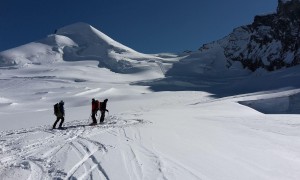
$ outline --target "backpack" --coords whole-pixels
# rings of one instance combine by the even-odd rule
[[[97,99],[96,101],[96,109],[99,110],[100,110],[100,103]]]
[[[57,102],[54,106],[54,114],[57,115],[58,115],[59,111],[59,104]]]
[[[100,101],[96,100],[97,105],[97,109],[100,110],[100,103],[101,105]]]
[[[100,106],[100,102],[98,100],[94,100],[96,101],[92,103],[92,110],[94,111],[98,111]]]

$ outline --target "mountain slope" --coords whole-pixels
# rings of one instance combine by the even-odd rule
[[[300,92],[295,91],[274,93],[268,92],[216,99],[210,98],[208,93],[198,92],[153,92],[132,96],[128,93],[121,99],[109,101],[108,107],[111,114],[105,118],[105,124],[90,127],[88,118],[90,107],[87,101],[78,102],[75,97],[67,99],[65,105],[67,109],[66,121],[64,124],[65,130],[51,130],[51,126],[54,121],[52,114],[52,109],[35,110],[40,106],[36,105],[22,113],[11,113],[7,115],[1,115],[1,128],[6,130],[0,131],[0,175],[3,180],[26,179],[113,179],[135,180],[146,179],[187,179],[191,180],[210,179],[250,179],[262,180],[275,179],[298,180],[300,175],[300,146],[299,115],[289,115],[285,114],[275,115],[263,114],[245,106],[240,105],[236,101],[248,101],[273,97],[272,109],[281,109],[283,102],[285,106],[289,105],[287,101],[282,101],[275,107],[278,98]],[[80,106],[75,108],[69,105],[80,102]],[[268,102],[257,103],[261,106],[267,107]]]
[[[261,68],[270,71],[293,66],[300,64],[300,0],[293,0],[287,1],[279,0],[278,3],[277,13],[259,16],[256,16],[253,23],[249,25],[236,28],[232,33],[220,40],[215,41],[211,43],[203,45],[198,51],[191,53],[181,61],[175,65],[167,74],[170,76],[198,76],[209,75],[213,76],[217,74],[236,76],[241,73],[247,73],[239,70],[245,69],[253,71]]]
[[[300,66],[269,72],[258,70],[253,73],[249,70],[244,70],[241,63],[228,59],[224,53],[225,42],[219,41],[206,45],[202,50],[178,57],[170,54],[144,55],[118,43],[86,24],[79,23],[59,29],[56,33],[42,40],[0,53],[1,57],[0,79],[0,180],[33,179],[73,179],[90,180],[94,179],[151,180],[183,179],[192,180],[212,179],[275,180],[300,180],[300,124],[299,119],[300,105]],[[105,123],[94,126],[88,126],[91,122],[91,98],[100,100],[109,99]],[[52,126],[56,118],[53,114],[53,105],[61,100],[65,101],[65,115],[64,130],[53,130]],[[138,81],[144,83],[158,78],[164,79],[154,83],[157,91],[151,91],[148,86],[136,86],[132,83]],[[183,59],[167,74],[173,77],[163,78],[165,70],[179,59]],[[243,38],[247,39],[248,34],[241,30],[236,34],[243,43]],[[157,92],[167,86],[168,91]],[[127,74],[115,73],[110,70]],[[228,66],[228,60],[233,62]]]
[[[94,60],[99,61],[99,67],[104,67],[119,73],[133,73],[146,70],[150,70],[161,71],[161,65],[164,61],[168,65],[167,60],[157,56],[144,54],[137,52],[115,41],[90,25],[83,23],[76,23],[56,30],[56,34],[49,35],[47,38],[8,50],[0,53],[0,66],[22,66],[30,64],[44,64],[65,61]]]
[[[277,11],[277,13],[261,16],[256,16],[253,23],[250,25],[242,27],[236,30],[246,35],[246,37],[242,39],[237,37],[234,31],[227,40],[229,42],[227,46],[224,46],[226,57],[234,61],[238,61],[242,63],[244,67],[254,71],[259,68],[263,68],[270,71],[287,67],[298,65],[300,62],[300,29],[299,25],[300,21],[300,0],[283,1],[279,0]],[[242,42],[243,46],[238,48],[236,42]]]

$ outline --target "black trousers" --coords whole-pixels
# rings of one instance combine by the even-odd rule
[[[61,120],[59,127],[60,128],[61,128],[64,121],[64,117],[57,117],[57,119],[54,124],[53,126],[53,130],[55,128],[57,123],[58,123],[59,120]]]
[[[96,116],[96,112],[92,112],[91,118],[92,116],[93,123],[97,123]]]
[[[101,111],[100,123],[104,121],[105,115],[105,111]]]

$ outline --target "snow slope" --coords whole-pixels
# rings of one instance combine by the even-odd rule
[[[197,179],[230,180],[234,179],[265,180],[298,180],[300,176],[300,129],[299,110],[300,99],[299,66],[270,73],[260,69],[253,73],[243,70],[238,63],[231,65],[229,71],[226,66],[226,57],[220,52],[221,47],[213,44],[204,52],[193,52],[179,56],[170,54],[146,55],[135,51],[115,41],[89,25],[82,23],[77,23],[57,30],[56,34],[39,41],[9,50],[0,53],[0,180],[27,179],[104,179],[108,180]],[[91,98],[102,100],[108,98],[108,106],[109,112],[106,116],[105,123],[94,126],[88,126],[90,122]],[[54,120],[53,105],[64,99],[66,113],[64,130],[51,130]]]
[[[13,69],[8,67],[2,67],[0,77],[0,120],[1,124],[0,141],[0,179],[141,179],[292,179],[297,180],[300,176],[300,126],[299,115],[284,114],[290,111],[282,111],[282,105],[293,107],[299,103],[297,98],[292,101],[277,101],[276,98],[294,98],[300,92],[300,88],[287,88],[282,84],[281,89],[229,96],[217,98],[212,94],[201,91],[152,91],[146,86],[129,85],[134,82],[149,80],[160,77],[155,71],[144,71],[132,74],[120,74],[112,72],[104,68],[98,68],[98,61],[76,61],[74,62],[60,62],[44,65],[28,64],[26,68]],[[108,98],[108,108],[110,112],[105,121],[107,123],[95,127],[87,126],[90,122],[90,102],[93,97],[101,100]],[[64,124],[65,130],[50,130],[55,118],[53,114],[53,104],[62,99],[65,101],[66,119]],[[272,105],[271,109],[278,109],[281,114],[264,114],[241,104],[254,101],[265,109]],[[299,70],[292,71],[288,69],[286,73],[278,73],[270,74],[270,79],[278,79],[284,75],[295,76],[295,85]],[[247,81],[258,80],[262,77],[258,76]],[[265,103],[265,99],[273,99],[272,103]],[[227,78],[219,76],[219,80]]]
[[[115,72],[122,73],[135,73],[140,71],[156,69],[156,70],[161,71],[160,73],[164,74],[166,70],[170,65],[174,59],[176,62],[176,57],[162,58],[157,55],[148,55],[137,52],[115,41],[90,25],[85,23],[76,23],[64,27],[57,30],[55,34],[50,35],[46,38],[19,47],[4,51],[0,53],[0,67],[11,66],[23,67],[29,64],[51,64],[64,61],[95,60],[99,62],[98,66],[101,67],[107,68]],[[162,69],[162,64],[165,66]]]

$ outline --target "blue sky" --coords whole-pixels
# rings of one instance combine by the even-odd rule
[[[277,0],[228,0],[224,1],[218,0],[128,0],[90,0],[86,1],[58,0],[1,0],[0,11],[0,20],[1,24],[0,33],[0,51],[8,49],[43,38],[53,33],[55,29],[77,22],[84,22],[88,23],[117,41],[140,52],[147,53],[170,52],[181,52],[185,50],[196,50],[203,44],[219,39],[225,36],[233,30],[233,28],[251,23],[255,15],[276,12]]]

